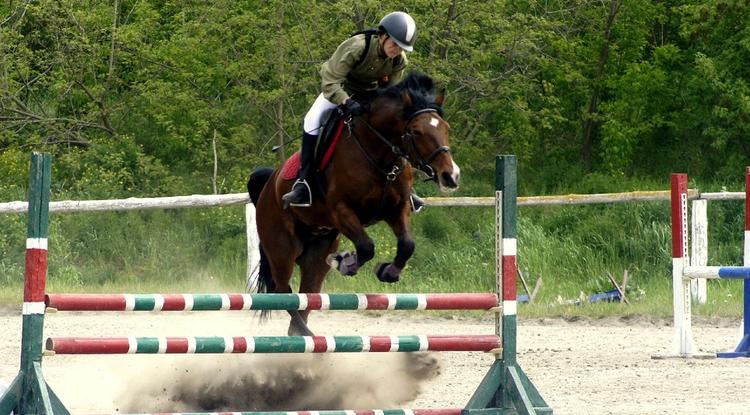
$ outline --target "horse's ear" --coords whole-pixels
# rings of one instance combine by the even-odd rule
[[[404,107],[410,107],[412,104],[412,100],[411,96],[408,91],[404,90],[402,93],[402,100],[404,104]]]
[[[446,90],[444,89],[442,89],[439,94],[436,98],[435,101],[437,105],[442,106],[444,102],[445,98]]]

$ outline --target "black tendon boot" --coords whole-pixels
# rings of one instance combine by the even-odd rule
[[[318,136],[304,133],[302,137],[302,142],[300,156],[300,167],[297,179],[293,185],[291,191],[282,196],[285,209],[289,206],[302,207],[309,207],[312,202],[312,196],[310,187],[308,181],[313,171],[314,158],[314,154]]]

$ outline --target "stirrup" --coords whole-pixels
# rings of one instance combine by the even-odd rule
[[[284,206],[285,208],[289,206],[298,207],[310,207],[312,203],[312,196],[310,187],[307,182],[303,179],[299,179],[294,182],[291,191],[282,196],[282,200],[284,201]],[[305,198],[308,200],[296,201],[291,200],[296,197],[299,198]],[[305,188],[299,188],[298,185],[303,185]],[[306,191],[306,195],[301,193]]]
[[[425,205],[424,201],[420,197],[413,193],[411,193],[410,196],[411,209],[413,213],[418,213],[422,210]]]

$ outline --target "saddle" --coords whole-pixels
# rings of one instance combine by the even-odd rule
[[[315,157],[316,173],[323,172],[330,162],[336,145],[342,134],[345,126],[343,116],[337,108],[333,108],[323,115],[324,122],[317,142],[317,146],[315,150]],[[298,150],[286,160],[282,168],[282,178],[285,180],[295,180],[300,167],[300,155]]]
[[[314,193],[321,197],[325,195],[325,178],[323,173],[330,162],[337,143],[342,135],[345,127],[344,116],[338,108],[333,108],[325,113],[324,112],[322,126],[315,151],[315,160],[316,170],[314,178],[310,184]],[[296,180],[300,165],[300,156],[299,151],[291,155],[284,163],[281,174],[283,180]]]

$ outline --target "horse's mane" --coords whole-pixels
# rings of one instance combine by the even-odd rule
[[[425,109],[435,109],[442,117],[443,113],[443,107],[436,102],[435,91],[435,85],[433,79],[427,75],[416,71],[409,73],[402,81],[397,84],[379,91],[379,96],[384,96],[400,100],[402,92],[407,91],[411,97],[411,105],[404,109],[404,118],[407,119],[417,111]]]

